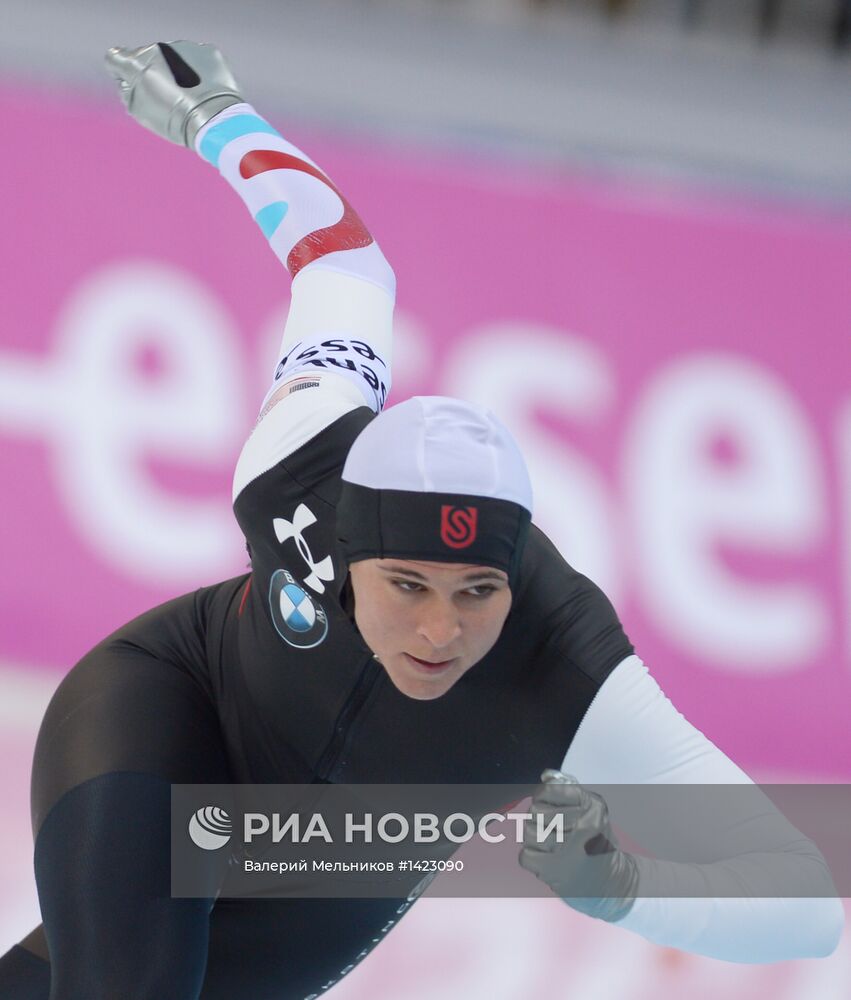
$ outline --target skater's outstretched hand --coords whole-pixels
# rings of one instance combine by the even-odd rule
[[[213,45],[188,41],[175,41],[170,43],[156,43],[133,49],[116,47],[109,49],[105,58],[108,69],[118,81],[121,96],[128,111],[138,122],[168,140],[191,148],[198,130],[208,121],[226,107],[243,101],[236,82],[219,49]]]

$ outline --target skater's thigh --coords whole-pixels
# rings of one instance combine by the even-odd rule
[[[119,630],[88,653],[65,677],[50,702],[38,734],[33,764],[32,795],[32,823],[36,835],[53,805],[72,788],[99,775],[125,770],[155,775],[175,783],[228,782],[230,775],[218,714],[199,678],[203,671],[203,645],[199,638],[192,594],[157,608]]]
[[[213,852],[199,852],[199,873],[206,891],[203,899],[173,899],[170,892],[171,783],[228,783],[230,776],[217,714],[201,684],[178,655],[166,659],[170,649],[153,639],[158,626],[192,630],[191,602],[159,612],[171,616],[169,622],[146,619],[147,629],[122,630],[99,645],[74,667],[52,698],[38,737],[33,770],[32,796],[36,877],[51,967],[53,1000],[123,996],[127,1000],[141,1000],[168,995],[178,1000],[195,1000],[205,972],[210,910],[228,859]]]

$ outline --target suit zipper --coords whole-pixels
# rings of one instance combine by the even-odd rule
[[[345,745],[348,727],[367,699],[382,669],[374,658],[370,657],[365,665],[357,682],[349,697],[339,712],[331,739],[323,751],[316,769],[316,776],[320,781],[327,780],[328,774],[336,763],[339,755]]]

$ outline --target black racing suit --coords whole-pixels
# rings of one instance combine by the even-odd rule
[[[384,404],[390,381],[389,363],[395,276],[366,228],[327,177],[244,103],[216,115],[195,137],[199,155],[216,165],[259,221],[272,209],[277,223],[263,232],[294,278],[289,316],[273,390],[238,465],[235,511],[251,552],[251,574],[196,591],[144,614],[99,644],[64,679],[50,704],[38,737],[33,772],[32,802],[36,874],[44,927],[0,961],[0,995],[6,1000],[46,1000],[50,978],[50,1000],[301,999],[322,993],[375,944],[407,905],[393,900],[215,899],[228,862],[219,853],[209,856],[209,899],[170,899],[170,782],[534,783],[543,768],[559,766],[592,699],[613,668],[633,651],[609,603],[592,583],[569,567],[541,531],[532,527],[508,618],[496,645],[444,695],[430,702],[409,699],[394,687],[353,626],[347,572],[335,542],[334,514],[343,462],[354,437]]]
[[[335,543],[334,513],[343,461],[352,441],[374,414],[365,406],[354,407],[249,483],[236,500],[235,511],[250,548],[252,573],[186,595],[142,615],[97,646],[63,680],[47,712],[38,738],[33,777],[33,820],[36,833],[36,871],[57,999],[105,996],[194,998],[257,997],[303,999],[326,988],[370,950],[408,905],[395,900],[218,899],[213,886],[224,876],[224,860],[211,860],[209,900],[169,899],[168,832],[169,782],[535,783],[543,767],[559,765],[592,699],[612,669],[633,651],[608,600],[595,585],[568,565],[541,531],[532,526],[508,617],[496,645],[440,699],[414,700],[397,691],[354,627],[346,568]],[[14,999],[47,996],[44,985],[9,995]]]

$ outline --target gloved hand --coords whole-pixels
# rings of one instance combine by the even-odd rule
[[[638,867],[632,855],[618,849],[611,827],[606,804],[601,796],[584,788],[571,776],[549,769],[542,773],[542,783],[532,797],[532,820],[527,820],[524,832],[524,846],[520,853],[520,864],[547,884],[572,907],[586,914],[608,921],[615,921],[626,915],[633,905],[638,885]],[[536,838],[537,816],[542,814],[544,829],[557,812],[564,815],[564,841],[558,844],[555,830],[539,843]]]
[[[220,51],[215,46],[187,41],[177,41],[170,43],[157,43],[134,49],[110,48],[104,58],[110,72],[118,80],[122,98],[129,113],[141,124],[173,142],[192,148],[197,131],[215,115],[230,105],[243,102],[238,87]]]

